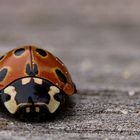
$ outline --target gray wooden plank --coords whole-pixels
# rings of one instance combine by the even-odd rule
[[[128,92],[120,91],[107,91],[101,90],[103,91],[79,91],[79,93],[70,99],[67,103],[66,107],[64,107],[60,113],[58,113],[55,119],[42,123],[31,123],[21,122],[11,118],[4,114],[0,115],[0,137],[4,139],[10,139],[8,138],[15,139],[46,139],[44,138],[53,139],[94,139],[139,139],[140,133],[140,118],[139,101],[140,93],[136,93],[131,97]]]

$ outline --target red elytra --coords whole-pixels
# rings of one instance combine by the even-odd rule
[[[43,49],[32,46],[27,46],[23,47],[14,49],[3,56],[0,60],[0,90],[3,89],[11,83],[21,78],[31,76],[39,77],[40,78],[45,79],[51,82],[56,86],[62,90],[63,90],[65,94],[69,96],[75,93],[76,92],[76,88],[68,71],[68,70],[61,60],[60,60],[49,52]]]

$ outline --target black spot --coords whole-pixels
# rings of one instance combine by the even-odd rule
[[[4,55],[0,57],[0,59],[1,61],[4,57]]]
[[[0,81],[3,81],[6,75],[8,70],[5,68],[4,69],[0,71]]]
[[[27,75],[30,75],[31,73],[31,69],[30,64],[27,64],[26,67],[26,71]]]
[[[33,68],[31,68],[30,64],[27,64],[26,67],[26,71],[27,75],[32,76],[34,76],[38,74],[38,65],[36,64],[33,65]]]
[[[38,65],[36,64],[34,64],[34,68],[33,71],[36,76],[38,73]]]
[[[18,56],[22,55],[25,51],[25,49],[24,48],[20,48],[16,50],[15,50],[14,54],[17,56]]]
[[[67,78],[66,77],[60,70],[56,69],[55,71],[57,75],[61,82],[62,81],[63,83],[67,83]]]
[[[47,52],[45,50],[41,49],[37,48],[39,49],[36,49],[36,53],[37,51],[41,56],[46,57],[47,56]]]

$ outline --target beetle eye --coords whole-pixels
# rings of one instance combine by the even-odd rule
[[[66,77],[60,70],[56,69],[55,71],[60,81],[64,82],[62,83],[67,83],[67,78]]]

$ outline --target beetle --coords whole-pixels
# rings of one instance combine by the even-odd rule
[[[13,115],[18,114],[39,114],[46,112],[51,114],[55,113],[64,101],[66,96],[70,96],[76,93],[76,87],[72,80],[68,70],[63,62],[57,57],[48,51],[44,50],[44,49],[33,46],[23,46],[25,47],[16,48],[10,51],[4,55],[0,58],[0,89],[1,101],[8,112]]]

